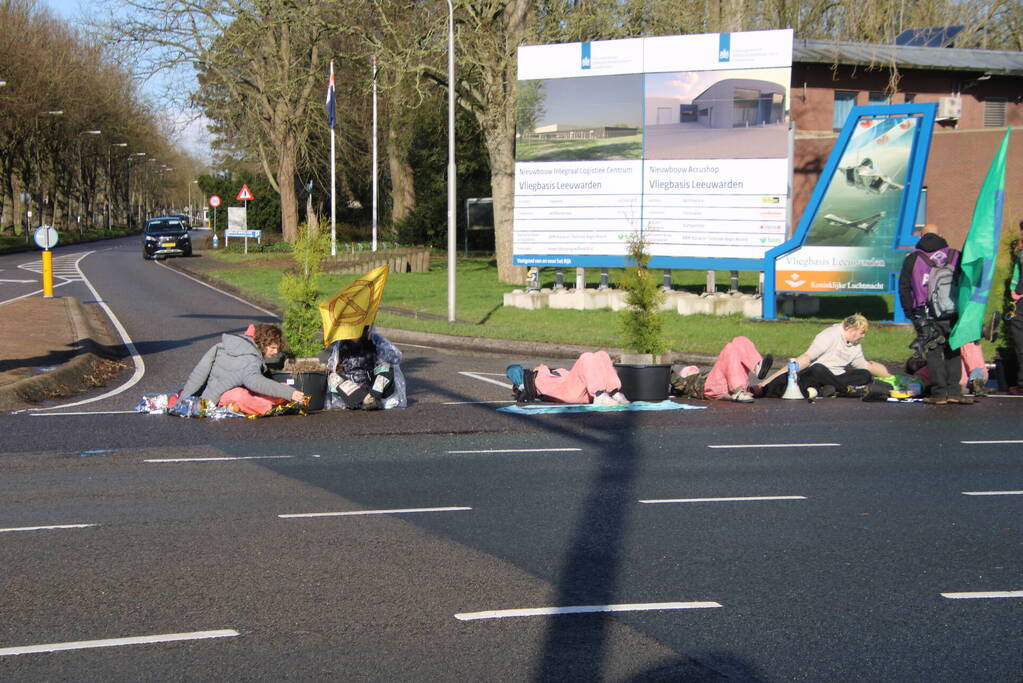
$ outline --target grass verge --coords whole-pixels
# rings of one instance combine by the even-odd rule
[[[427,273],[391,273],[384,295],[383,307],[400,310],[408,315],[382,310],[376,319],[379,325],[410,330],[464,336],[587,345],[597,347],[620,347],[619,314],[609,310],[583,311],[545,309],[533,311],[502,307],[502,295],[517,286],[498,283],[496,268],[489,259],[459,259],[457,277],[457,323],[447,323],[447,284],[446,261],[436,260]],[[852,312],[863,311],[868,317],[886,315],[891,305],[890,297],[829,297],[822,298],[823,317],[778,321],[756,321],[737,315],[725,316],[665,314],[665,332],[671,350],[716,354],[728,340],[738,335],[749,336],[762,352],[788,358],[804,352],[817,332]],[[249,260],[239,260],[235,254],[220,268],[216,267],[218,256],[206,250],[209,267],[203,269],[206,275],[284,307],[277,287],[283,268],[280,255],[250,255]],[[910,354],[908,346],[914,334],[909,326],[873,325],[863,344],[867,358],[888,361],[895,371]],[[672,271],[673,287],[701,292],[707,279],[705,271]],[[318,285],[324,299],[354,280],[354,276],[321,274]],[[755,291],[757,273],[740,273],[740,290]],[[586,269],[588,286],[596,287],[599,280],[599,269]],[[542,286],[553,285],[554,271],[544,271]],[[728,283],[729,271],[717,272],[718,285]],[[574,269],[566,272],[566,284],[574,286]],[[611,280],[614,284],[623,271],[611,269]],[[993,348],[985,348],[985,355],[994,354]]]

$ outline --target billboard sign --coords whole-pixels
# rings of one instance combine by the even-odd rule
[[[774,317],[774,292],[856,293],[894,294],[900,269],[917,217],[936,104],[857,107],[851,111],[792,240],[769,252],[765,278],[765,318]]]
[[[623,266],[628,237],[639,231],[648,239],[653,267],[707,267],[760,269],[765,252],[786,240],[790,169],[789,97],[792,47],[792,30],[659,37],[520,47],[518,55],[518,95],[513,255],[517,265]]]

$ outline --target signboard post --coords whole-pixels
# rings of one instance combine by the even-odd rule
[[[228,207],[228,227],[225,233],[225,244],[228,237],[240,237],[245,239],[244,248],[244,253],[247,254],[247,240],[250,238],[261,239],[261,230],[251,230],[247,229],[247,207]]]
[[[57,245],[59,237],[57,231],[53,226],[45,225],[41,225],[34,232],[34,239],[37,245],[44,250],[42,254],[42,278],[43,294],[44,298],[52,298],[53,294],[53,284],[52,253],[50,249]]]
[[[208,200],[210,207],[214,209],[213,214],[213,239],[214,249],[218,248],[217,247],[216,212],[216,208],[221,205],[221,198],[217,195],[211,195]],[[227,237],[225,234],[225,248],[227,244]]]

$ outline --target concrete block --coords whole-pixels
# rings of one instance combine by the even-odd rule
[[[509,305],[518,308],[529,310],[538,310],[548,307],[549,289],[546,294],[542,291],[538,292],[528,292],[520,290],[515,290],[505,295],[505,305]]]

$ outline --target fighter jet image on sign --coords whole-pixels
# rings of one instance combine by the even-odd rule
[[[855,228],[862,231],[866,234],[871,234],[877,230],[880,221],[887,213],[882,211],[863,218],[850,220],[831,213],[825,215],[824,220],[833,225],[838,226]]]
[[[857,165],[853,166],[839,167],[839,172],[843,174],[847,184],[871,194],[881,194],[888,191],[901,190],[904,186],[897,183],[874,167],[873,161],[869,158],[865,158]]]

